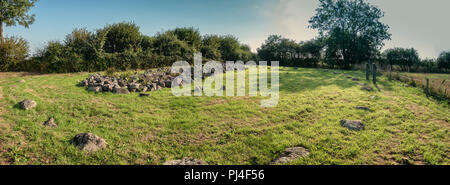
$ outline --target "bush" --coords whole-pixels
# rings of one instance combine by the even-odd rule
[[[437,64],[439,68],[446,70],[446,71],[450,69],[450,53],[449,51],[445,51],[443,52],[442,52],[439,56],[437,60]]]
[[[391,65],[398,65],[404,71],[411,71],[411,66],[419,64],[420,61],[417,50],[413,48],[407,49],[409,48],[393,48],[391,49],[387,49],[384,53],[385,58],[386,56],[386,62]]]
[[[23,64],[26,58],[28,57],[29,53],[29,49],[28,42],[24,39],[20,37],[16,37],[12,36],[14,37],[8,37],[4,38],[4,42],[0,46],[0,71],[8,71],[15,70],[13,71],[23,70],[24,68]]]

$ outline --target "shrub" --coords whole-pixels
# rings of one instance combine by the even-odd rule
[[[16,37],[12,36],[14,37],[8,37],[4,38],[4,41],[2,45],[0,45],[0,71],[16,70],[23,70],[24,66],[23,67],[23,63],[28,56],[29,54],[29,49],[28,42],[24,39],[20,37]]]

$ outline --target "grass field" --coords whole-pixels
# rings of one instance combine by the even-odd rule
[[[449,128],[450,112],[448,101],[440,102],[425,95],[421,89],[406,86],[396,81],[389,82],[386,77],[379,77],[379,90],[373,92],[361,91],[358,83],[347,78],[348,75],[364,79],[365,75],[359,71],[343,71],[338,75],[319,69],[289,68],[280,68],[280,100],[278,106],[273,108],[260,108],[261,97],[174,97],[169,89],[152,92],[150,97],[142,98],[135,93],[124,95],[117,95],[110,93],[93,93],[76,86],[77,82],[87,77],[88,73],[25,76],[15,73],[0,74],[0,164],[161,164],[166,161],[188,157],[192,157],[203,160],[211,164],[270,164],[286,147],[303,146],[311,152],[308,157],[299,159],[291,164],[449,164],[450,146]],[[108,144],[106,149],[93,153],[85,153],[69,143],[77,133],[91,132],[105,139]],[[353,119],[362,120],[366,126],[363,131],[352,131],[340,126],[340,119]],[[25,111],[18,108],[17,103],[25,99],[33,99],[39,104],[35,109]],[[59,127],[51,129],[41,125],[50,117],[54,117]],[[369,106],[373,112],[354,109],[358,106]],[[25,79],[26,83],[17,83],[21,79]]]

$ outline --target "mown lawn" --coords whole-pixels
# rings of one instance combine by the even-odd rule
[[[348,75],[365,79],[365,73],[358,71],[344,71],[337,75],[323,69],[281,68],[280,75],[280,100],[278,106],[273,108],[261,108],[260,103],[261,97],[174,97],[169,89],[151,93],[150,97],[140,98],[136,92],[126,95],[117,95],[110,93],[93,93],[76,86],[77,82],[87,77],[88,73],[27,76],[20,77],[9,73],[0,77],[0,164],[161,164],[166,161],[188,157],[200,159],[212,164],[270,164],[286,147],[302,146],[310,150],[310,155],[291,164],[449,164],[450,144],[449,129],[450,111],[448,102],[440,102],[426,96],[421,89],[405,86],[399,82],[389,82],[386,77],[379,77],[378,90],[373,92],[361,91],[358,83],[347,78]],[[74,146],[69,142],[77,133],[91,132],[105,139],[108,144],[106,149],[93,153],[85,153]],[[366,126],[364,130],[357,132],[341,127],[339,123],[340,119],[353,119],[362,120]],[[25,99],[33,99],[39,104],[35,109],[25,111],[18,108],[17,103]],[[54,117],[59,127],[52,129],[41,125],[50,117]],[[354,109],[358,106],[369,106],[373,112]],[[26,83],[18,83],[19,79],[24,79]]]

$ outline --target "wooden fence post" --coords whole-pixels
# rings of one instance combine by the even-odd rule
[[[370,79],[369,80],[370,72],[370,65],[368,61],[366,64],[366,80],[369,81]]]
[[[373,84],[377,85],[376,84],[376,76],[377,68],[375,63],[373,63],[373,67],[371,68],[373,68],[372,73],[373,71]]]
[[[393,80],[392,79],[392,65],[390,65],[389,68],[389,81]]]
[[[430,79],[426,78],[426,93],[428,96],[430,91],[429,90],[429,80]]]

